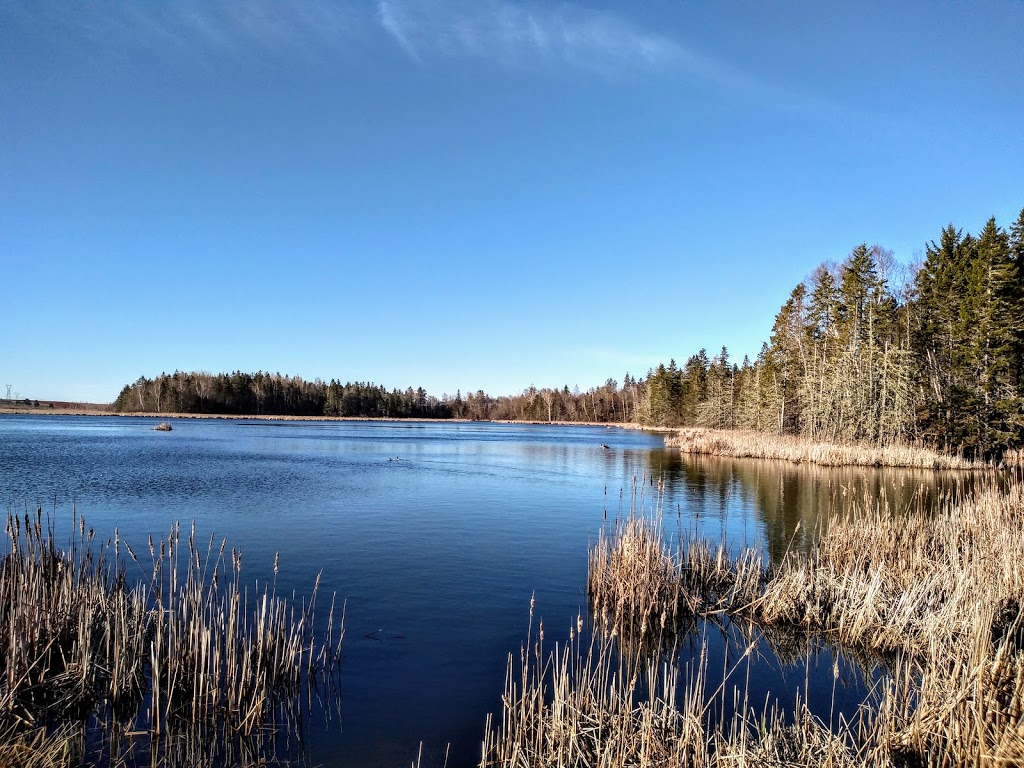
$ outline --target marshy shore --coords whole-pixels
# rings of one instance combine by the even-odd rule
[[[176,523],[164,538],[149,540],[140,555],[116,533],[104,542],[78,517],[66,547],[59,544],[51,522],[38,509],[34,515],[7,514],[0,578],[0,765],[61,765],[102,764],[123,766],[264,765],[274,757],[276,738],[301,725],[303,701],[312,689],[336,690],[344,631],[343,610],[336,610],[333,598],[319,609],[326,621],[316,622],[318,583],[305,599],[277,594],[278,563],[275,558],[273,582],[249,586],[242,579],[242,554],[222,541],[200,541],[194,526],[184,534]]]
[[[1024,765],[1024,485],[1018,478],[1005,488],[985,487],[947,502],[933,517],[903,517],[868,500],[852,506],[828,527],[810,553],[791,552],[781,564],[769,568],[756,548],[731,554],[723,547],[683,534],[673,546],[663,534],[659,515],[635,514],[615,522],[591,549],[588,590],[596,632],[588,645],[571,629],[567,643],[545,652],[542,627],[508,669],[503,712],[497,723],[489,720],[481,767],[658,765],[675,768],[740,766],[870,768]],[[693,666],[680,670],[674,648],[702,621],[738,621],[769,638],[821,639],[882,670],[880,681],[855,720],[827,725],[798,703],[793,712],[759,711],[765,702],[739,701],[727,723],[711,717],[720,689],[708,690],[706,645]]]
[[[990,470],[993,464],[941,453],[925,447],[902,444],[882,446],[863,443],[841,443],[817,441],[797,436],[697,427],[669,428],[630,422],[590,422],[523,420],[497,420],[486,422],[464,419],[441,419],[338,416],[302,416],[259,414],[207,414],[164,412],[117,412],[102,404],[63,405],[34,407],[19,405],[0,404],[0,414],[44,416],[102,416],[134,419],[255,421],[407,423],[487,423],[542,426],[597,427],[644,431],[665,435],[665,444],[686,454],[736,458],[768,459],[828,466],[912,468],[935,470]],[[1012,450],[1002,456],[1001,465],[1024,467],[1024,450]]]
[[[262,421],[318,422],[424,423],[429,424],[459,423],[463,424],[486,423],[520,425],[553,426],[601,427],[658,432],[670,432],[670,430],[629,422],[597,422],[521,420],[492,420],[484,421],[454,418],[443,419],[352,416],[333,416],[319,415],[305,416],[262,414],[212,414],[165,412],[120,412],[111,410],[109,405],[87,404],[80,406],[33,407],[20,405],[14,406],[0,404],[0,414],[43,416],[101,416],[105,417],[190,420]]]
[[[687,454],[740,458],[783,460],[795,463],[808,463],[831,467],[846,466],[912,468],[940,470],[976,470],[993,469],[993,464],[941,453],[927,448],[909,445],[894,445],[882,446],[860,443],[838,443],[815,441],[802,437],[736,430],[722,430],[693,427],[675,430],[665,441],[667,446],[674,447]],[[1005,455],[1002,461],[1008,465],[1021,465],[1021,451],[1014,451]]]

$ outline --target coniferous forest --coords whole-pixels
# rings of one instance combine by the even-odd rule
[[[997,458],[1005,449],[1024,445],[1024,209],[1007,230],[991,219],[974,235],[947,225],[926,247],[923,264],[903,266],[883,246],[858,244],[841,263],[823,262],[789,293],[757,358],[733,361],[724,347],[711,357],[703,348],[680,365],[673,359],[637,379],[627,373],[620,384],[612,379],[587,391],[532,387],[515,396],[491,396],[481,391],[434,397],[421,389],[389,390],[373,384],[314,381],[264,372],[220,374],[174,372],[149,379],[143,377],[124,388],[114,403],[117,411],[198,413],[605,422],[634,422],[667,427],[692,425],[801,435],[815,440],[926,444],[944,451],[976,458]]]

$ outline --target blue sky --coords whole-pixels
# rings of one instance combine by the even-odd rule
[[[436,395],[481,388],[498,395],[543,386],[589,387],[706,348],[755,356],[789,290],[823,259],[840,260],[859,242],[881,243],[907,263],[949,222],[976,232],[992,214],[1007,227],[1024,204],[1024,2],[611,2],[221,0],[61,3],[0,0],[0,380],[25,397],[107,401],[137,376],[179,370],[258,370],[424,388]]]

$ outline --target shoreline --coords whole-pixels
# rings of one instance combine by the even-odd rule
[[[666,447],[675,447],[685,454],[747,459],[788,461],[794,464],[806,463],[827,467],[850,467],[972,471],[990,471],[999,468],[992,464],[937,452],[928,448],[906,444],[883,446],[858,443],[829,443],[796,436],[771,434],[748,431],[687,427],[676,429],[665,441]],[[1004,459],[1004,465],[1020,464],[1020,451],[1008,454]]]
[[[759,432],[692,427],[661,427],[628,422],[590,422],[492,419],[478,420],[460,418],[436,419],[419,417],[313,416],[254,414],[208,414],[165,412],[116,412],[99,403],[80,407],[0,407],[0,415],[113,417],[135,419],[184,420],[202,419],[236,421],[416,423],[498,424],[571,427],[600,427],[664,435],[665,448],[675,448],[682,454],[712,456],[722,458],[786,461],[797,465],[804,463],[827,467],[893,468],[966,471],[989,471],[1003,467],[1024,467],[1024,450],[1008,451],[1000,466],[981,461],[970,460],[910,444],[882,446],[859,443],[831,443],[790,435],[774,435]]]
[[[325,416],[250,414],[209,414],[166,412],[119,412],[94,408],[43,408],[24,407],[8,408],[0,407],[0,415],[61,416],[90,416],[128,418],[178,419],[185,420],[201,419],[247,421],[363,422],[413,423],[516,424],[539,426],[559,426],[602,427],[670,434],[674,430],[626,422],[595,422],[520,420],[495,419],[491,420],[477,420],[460,418],[438,419],[414,417]]]
[[[675,544],[663,536],[661,517],[633,510],[589,548],[587,592],[592,616],[613,617],[603,625],[608,644],[615,637],[631,660],[649,663],[648,680],[667,682],[636,709],[637,675],[623,675],[602,645],[596,668],[582,645],[565,644],[565,653],[523,655],[522,666],[534,664],[533,686],[519,685],[510,662],[503,714],[489,744],[494,766],[582,764],[585,755],[627,746],[615,764],[672,764],[664,755],[687,755],[686,764],[708,768],[743,765],[861,768],[903,766],[1020,765],[1024,750],[1024,649],[1020,635],[1024,589],[1017,565],[1024,556],[1024,488],[1019,477],[1003,488],[992,484],[946,500],[934,515],[892,516],[883,497],[865,507],[833,498],[826,508],[834,519],[808,552],[790,551],[781,563],[768,568],[759,545],[731,552],[722,539],[717,548],[693,529]],[[699,659],[706,664],[706,621],[724,632],[723,616],[744,626],[744,644],[762,638],[782,664],[825,648],[858,663],[866,690],[856,718],[811,713],[807,698],[773,711],[763,696],[764,713],[751,715],[750,671],[734,680],[738,704],[726,729],[706,718],[707,677],[699,671],[671,669],[679,644],[703,642]],[[652,732],[648,724],[682,716],[687,727]],[[545,695],[545,663],[556,670],[553,703]],[[670,647],[668,663],[660,653]]]

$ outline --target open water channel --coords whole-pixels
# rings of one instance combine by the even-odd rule
[[[645,487],[648,508],[657,497],[651,478],[665,488],[658,502],[668,532],[681,528],[736,547],[761,546],[776,561],[791,547],[806,547],[827,510],[863,496],[884,497],[898,510],[926,508],[937,493],[935,473],[877,470],[828,470],[807,465],[684,457],[665,447],[659,434],[608,428],[467,423],[175,420],[173,432],[153,432],[156,418],[0,416],[0,505],[17,513],[41,505],[61,526],[70,523],[73,507],[101,537],[118,534],[142,551],[149,536],[165,535],[173,522],[195,523],[200,541],[214,534],[245,553],[244,572],[254,581],[272,574],[275,553],[281,554],[277,589],[308,593],[320,573],[322,595],[334,592],[346,607],[340,710],[329,718],[315,706],[303,732],[300,762],[326,766],[408,766],[423,745],[423,766],[442,763],[449,744],[448,766],[475,765],[488,711],[499,717],[506,662],[526,642],[531,596],[550,643],[565,640],[579,613],[587,616],[587,553],[605,520],[629,512],[632,483]],[[736,673],[735,684],[749,689],[751,701],[805,699],[823,720],[856,710],[866,690],[860,674],[828,651],[796,663],[779,661],[764,647],[765,657]],[[729,668],[741,652],[713,631],[707,635],[711,671]]]

